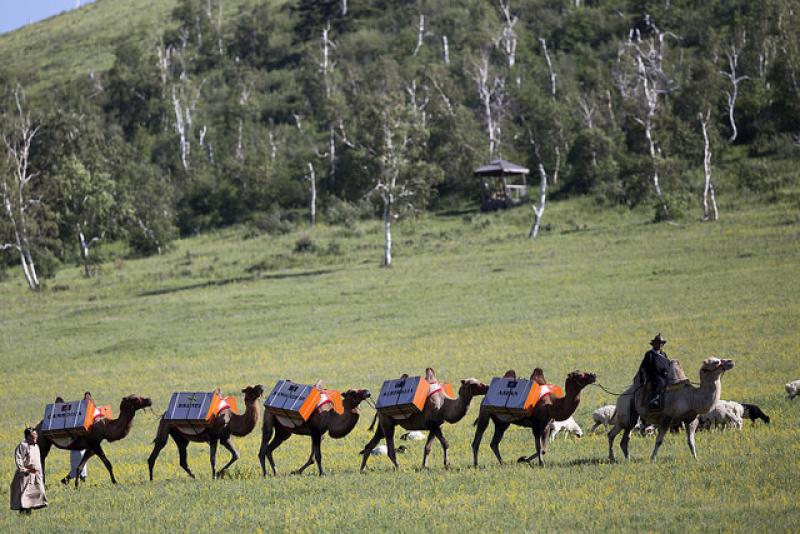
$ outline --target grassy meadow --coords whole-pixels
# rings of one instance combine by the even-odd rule
[[[221,388],[230,394],[253,382],[271,387],[279,377],[310,383],[321,377],[332,388],[369,387],[376,396],[383,380],[434,366],[440,379],[451,381],[473,376],[486,381],[512,367],[525,376],[540,365],[550,380],[561,383],[574,368],[596,372],[600,383],[617,392],[629,383],[652,336],[660,330],[668,340],[666,349],[695,378],[702,359],[712,354],[735,359],[737,367],[723,377],[723,398],[759,404],[774,422],[737,431],[698,434],[698,462],[692,460],[683,435],[668,435],[657,464],[647,463],[654,439],[632,437],[632,461],[608,464],[604,433],[553,443],[544,469],[519,466],[513,460],[534,448],[528,430],[511,428],[501,446],[507,465],[498,466],[488,446],[492,428],[485,435],[478,469],[471,468],[471,443],[479,401],[474,401],[465,420],[443,429],[451,444],[452,470],[443,470],[441,449],[435,441],[429,471],[419,471],[423,444],[414,441],[396,473],[386,458],[371,457],[367,474],[358,474],[359,450],[369,438],[370,407],[350,437],[322,442],[327,478],[288,475],[308,458],[310,439],[294,436],[275,453],[279,476],[262,479],[257,458],[261,428],[234,443],[243,455],[225,480],[211,481],[207,445],[189,445],[189,463],[199,478],[191,481],[178,466],[176,447],[170,442],[157,462],[154,482],[147,481],[147,461],[158,420],[150,413],[139,413],[128,439],[103,446],[121,483],[113,487],[99,460],[89,462],[89,482],[77,490],[57,484],[68,468],[68,453],[54,449],[47,461],[49,508],[26,519],[8,511],[0,515],[0,531],[321,531],[406,530],[418,525],[437,530],[500,529],[721,531],[796,530],[800,515],[796,502],[800,491],[800,403],[786,401],[783,384],[800,376],[800,215],[795,204],[780,203],[723,212],[718,223],[649,224],[650,213],[596,208],[588,199],[549,204],[545,222],[549,227],[535,243],[525,239],[530,209],[487,215],[468,210],[435,214],[395,225],[395,266],[379,269],[383,238],[378,221],[343,227],[304,228],[284,236],[253,235],[239,227],[180,241],[162,257],[106,262],[95,280],[82,279],[79,267],[64,269],[39,293],[27,292],[16,270],[0,286],[0,450],[4,500],[13,471],[12,454],[26,424],[35,424],[53,397],[78,398],[88,388],[98,401],[118,406],[121,397],[135,392],[152,398],[156,414],[165,409],[171,391]],[[590,386],[574,418],[588,431],[592,410],[614,398]],[[295,252],[295,244],[306,236],[314,243],[311,252]],[[220,447],[219,466],[229,453]]]

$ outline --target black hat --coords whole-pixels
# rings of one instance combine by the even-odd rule
[[[662,337],[661,333],[658,333],[654,339],[649,342],[653,346],[666,344],[666,340]]]

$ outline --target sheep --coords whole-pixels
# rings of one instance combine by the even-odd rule
[[[613,420],[616,409],[616,405],[607,405],[597,408],[592,414],[593,421],[595,423],[589,431],[589,433],[593,433],[602,424],[605,432],[608,430],[608,425],[613,425]]]
[[[785,385],[785,387],[788,396],[786,397],[790,400],[797,396],[800,396],[800,380],[796,380]]]
[[[582,437],[583,431],[574,419],[573,417],[570,417],[563,421],[558,421],[552,420],[548,425],[546,431],[549,435],[549,438],[551,442],[555,439],[555,437],[560,431],[564,430],[565,440],[566,440],[569,434],[573,434],[577,437]]]
[[[632,430],[637,431],[643,436],[651,436],[656,434],[657,429],[655,425],[651,424],[644,425],[642,420],[639,417],[636,424]]]
[[[420,431],[410,431],[400,436],[400,440],[414,441],[418,441],[425,440],[426,438],[425,434]]]
[[[744,407],[740,404],[734,401],[719,400],[709,412],[699,416],[699,423],[701,428],[708,430],[714,427],[720,426],[724,429],[729,425],[738,429],[742,429],[742,420],[744,413]]]
[[[384,444],[380,444],[370,451],[370,455],[375,456],[386,456],[388,453],[388,447]],[[407,452],[407,448],[403,444],[395,449],[395,453],[402,454]],[[364,454],[363,449],[359,454]]]
[[[765,414],[757,405],[742,403],[744,410],[744,417],[745,417],[751,420],[752,424],[754,424],[756,419],[760,419],[767,424],[771,423],[770,422],[770,417]]]

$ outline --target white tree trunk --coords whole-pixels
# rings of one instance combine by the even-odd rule
[[[548,68],[549,75],[551,88],[551,95],[554,99],[556,96],[556,82],[557,76],[553,69],[552,64],[546,43],[546,39],[540,38],[539,41],[542,47]]]
[[[728,140],[731,144],[737,137],[738,133],[735,121],[734,114],[735,105],[738,94],[738,85],[742,82],[750,78],[747,76],[737,76],[738,58],[739,52],[734,43],[726,53],[729,68],[728,72],[722,72],[723,75],[728,78],[731,84],[731,89],[726,91],[729,123],[731,128],[731,134]]]
[[[424,14],[419,14],[418,36],[417,43],[412,55],[416,57],[423,44],[424,40],[425,25],[424,18]]]
[[[316,201],[317,197],[316,182],[316,176],[314,167],[312,163],[308,161],[307,165],[309,170],[307,178],[310,183],[310,197],[309,206],[310,224],[315,227],[316,219]]]
[[[0,176],[0,198],[2,202],[14,236],[14,242],[0,246],[0,250],[12,248],[19,252],[23,272],[30,289],[35,290],[39,288],[39,282],[31,252],[32,247],[29,237],[29,230],[25,212],[34,202],[26,192],[26,186],[38,174],[31,172],[29,167],[32,142],[38,131],[38,127],[34,127],[28,115],[24,112],[23,105],[25,98],[21,86],[17,86],[14,91],[17,115],[13,122],[14,134],[10,137],[4,134],[3,141],[7,150],[8,159],[13,169],[13,177]]]
[[[543,166],[540,162],[538,166],[540,177],[540,186],[539,191],[540,195],[538,208],[535,204],[531,205],[534,215],[534,219],[529,234],[529,239],[534,239],[537,237],[540,227],[546,204],[547,180],[547,176]]]
[[[448,39],[446,35],[442,35],[443,51],[443,59],[445,64],[448,65],[450,64],[449,50]]]
[[[711,178],[711,160],[712,156],[707,128],[710,117],[710,110],[708,110],[705,115],[700,114],[700,118],[704,142],[704,182],[703,205],[703,220],[706,221],[710,218],[715,221],[718,220],[718,211],[713,184]],[[713,215],[709,214],[709,199],[711,203]]]
[[[384,250],[384,261],[383,265],[386,267],[391,267],[392,261],[392,247],[391,224],[391,201],[385,197],[384,202],[384,211],[383,215],[384,223],[385,243]]]

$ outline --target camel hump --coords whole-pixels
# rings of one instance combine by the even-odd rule
[[[425,377],[428,382],[432,384],[437,382],[436,376],[434,371],[433,368],[429,367],[426,370]]]
[[[547,383],[545,379],[544,374],[542,368],[535,368],[531,377],[531,381],[532,381],[540,385],[546,385]]]
[[[688,383],[688,378],[682,368],[680,362],[676,359],[670,361],[670,367],[668,373],[668,384]]]

